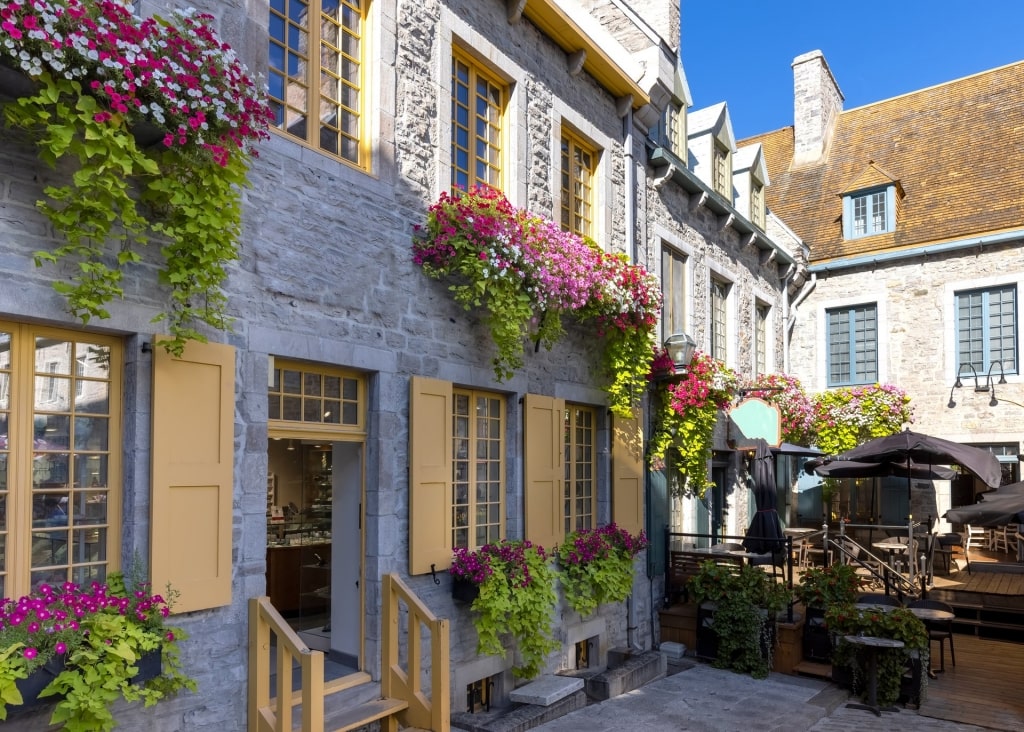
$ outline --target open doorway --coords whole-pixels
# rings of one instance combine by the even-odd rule
[[[325,652],[329,660],[355,670],[361,669],[362,641],[362,594],[361,590],[363,445],[361,441],[335,441],[272,435],[268,449],[267,512],[267,591],[272,603],[309,647]]]

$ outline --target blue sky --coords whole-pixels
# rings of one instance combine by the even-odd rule
[[[876,3],[851,3],[799,0],[681,0],[681,55],[695,110],[726,100],[737,140],[792,124],[792,59],[811,50],[822,50],[844,96],[844,109],[850,109],[1024,59],[1024,3],[1019,0],[930,0],[892,0]]]

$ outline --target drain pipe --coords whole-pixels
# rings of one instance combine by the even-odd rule
[[[640,245],[636,234],[637,180],[633,147],[634,143],[633,116],[633,95],[625,95],[617,100],[616,110],[621,118],[623,125],[623,143],[625,163],[624,198],[624,222],[626,242],[631,261],[635,264],[639,264]],[[629,649],[635,653],[645,650],[638,638],[638,618],[634,591],[626,598],[627,608],[627,619],[626,638]],[[645,497],[646,509],[649,516],[649,495]],[[653,584],[650,591],[653,597]]]

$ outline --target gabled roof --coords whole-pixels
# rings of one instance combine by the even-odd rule
[[[867,189],[882,186],[895,185],[902,196],[902,189],[898,179],[883,170],[874,164],[873,161],[869,161],[868,165],[861,174],[840,192],[844,195],[854,193]]]
[[[1024,62],[1020,62],[840,113],[830,145],[821,162],[793,168],[793,127],[788,127],[744,140],[740,144],[761,142],[772,181],[766,195],[768,206],[810,246],[812,263],[865,254],[904,249],[1024,227]],[[904,191],[895,233],[844,241],[842,231],[842,194],[867,179],[868,172],[898,181]]]
[[[764,160],[761,144],[757,143],[752,145],[747,145],[738,149],[733,156],[733,169],[734,175],[748,171],[765,186],[769,184],[768,172]]]
[[[735,149],[736,143],[729,116],[726,103],[721,102],[711,106],[691,112],[687,116],[687,135],[689,139],[709,133],[726,143],[731,150]]]

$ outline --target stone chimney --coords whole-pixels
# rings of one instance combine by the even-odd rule
[[[842,110],[843,96],[821,51],[815,50],[795,58],[792,64],[794,79],[794,165],[818,162],[826,151],[839,114]]]

